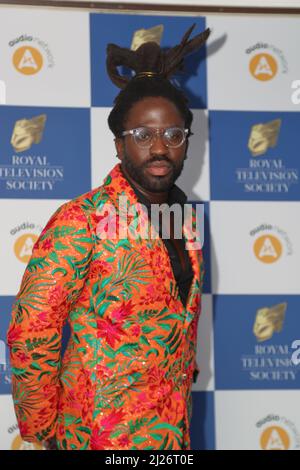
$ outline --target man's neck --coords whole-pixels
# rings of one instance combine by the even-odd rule
[[[129,182],[131,184],[141,193],[144,195],[149,202],[155,204],[159,204],[166,203],[168,199],[168,192],[162,192],[156,193],[149,191],[144,188],[134,180],[131,177],[126,170],[126,169],[122,168],[124,175]]]

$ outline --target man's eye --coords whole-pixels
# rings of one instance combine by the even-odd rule
[[[174,129],[168,129],[166,132],[166,136],[167,138],[170,142],[174,141],[175,142],[180,141],[182,138],[182,133],[181,129],[172,128]]]
[[[144,141],[150,140],[152,135],[150,131],[146,129],[138,129],[136,132],[136,136],[139,140]]]

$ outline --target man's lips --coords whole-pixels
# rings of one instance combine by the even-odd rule
[[[151,164],[147,165],[146,169],[151,175],[158,176],[163,176],[167,174],[171,171],[172,168],[171,165],[165,162],[154,162]]]

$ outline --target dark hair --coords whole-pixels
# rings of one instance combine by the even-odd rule
[[[108,44],[107,49],[107,58],[106,62],[108,74],[113,83],[121,89],[121,91],[114,101],[115,105],[108,117],[108,123],[111,130],[116,137],[120,137],[123,130],[128,113],[132,106],[139,101],[147,97],[162,97],[172,102],[176,107],[184,120],[186,128],[190,129],[191,124],[193,119],[193,115],[189,108],[187,99],[183,93],[170,82],[172,75],[183,68],[185,56],[199,49],[206,41],[210,33],[209,28],[190,39],[190,35],[196,25],[194,23],[186,32],[181,40],[180,44],[166,50],[161,49],[160,45],[153,41],[144,42],[135,50],[120,47],[114,44]],[[123,66],[132,70],[136,75],[132,78],[120,74],[117,67]]]
[[[119,93],[114,102],[115,104],[108,117],[108,124],[110,129],[116,137],[121,137],[121,133],[125,128],[126,119],[130,110],[134,104],[148,97],[161,97],[173,103],[184,120],[185,128],[190,129],[193,119],[193,115],[188,106],[188,101],[184,94],[167,79],[159,77],[140,77],[138,78],[133,78],[123,90]]]

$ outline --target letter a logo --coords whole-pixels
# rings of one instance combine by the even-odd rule
[[[262,435],[260,440],[261,448],[264,450],[288,450],[290,446],[290,440],[289,436],[285,430],[281,427],[277,426],[272,426],[265,429]]]
[[[254,56],[251,60],[249,65],[250,71],[253,77],[258,80],[263,81],[267,81],[273,79],[277,72],[278,67],[275,58],[269,54],[265,53],[263,54],[258,54]]]
[[[267,263],[272,263],[278,260],[282,253],[282,245],[279,239],[272,235],[263,235],[257,239],[254,244],[254,252],[258,260]]]
[[[13,63],[17,71],[23,74],[28,75],[33,75],[39,72],[42,67],[43,63],[43,58],[41,54],[37,49],[30,46],[23,46],[15,51],[13,58]]]
[[[37,235],[33,234],[28,234],[28,233],[21,236],[16,240],[14,248],[15,254],[18,260],[24,263],[28,263],[29,260],[31,256],[33,247],[38,238]]]

